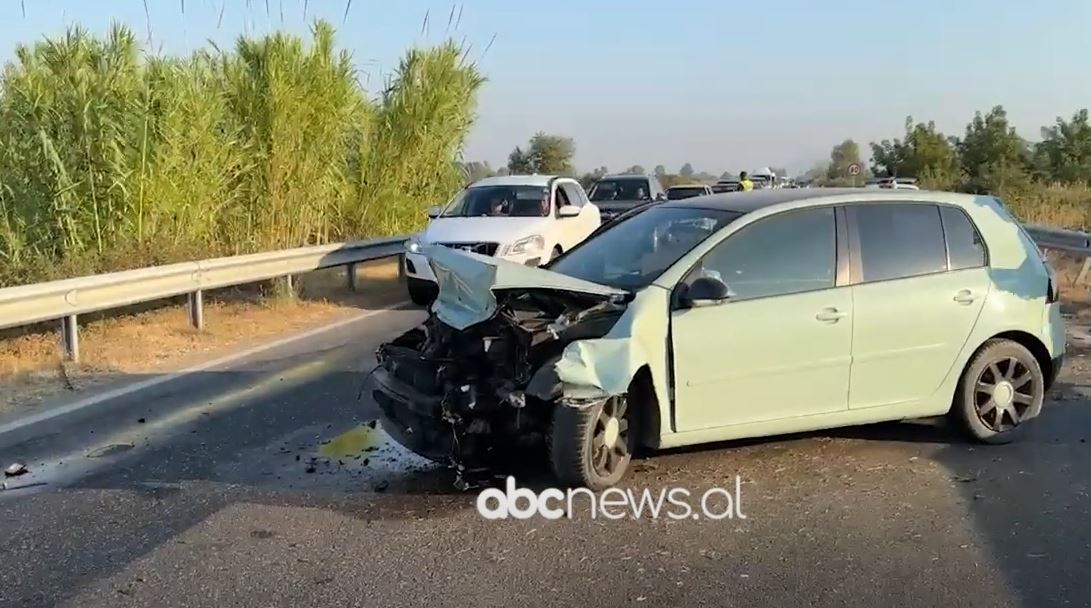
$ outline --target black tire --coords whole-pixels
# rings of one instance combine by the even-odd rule
[[[407,288],[410,299],[414,304],[421,306],[428,306],[434,301],[438,289],[436,285],[428,281],[419,279],[407,278]]]
[[[637,436],[635,408],[630,407],[625,396],[614,396],[602,403],[583,409],[577,409],[559,404],[555,406],[550,444],[550,458],[553,470],[559,482],[567,486],[583,486],[598,492],[616,484],[625,476],[637,445]],[[612,447],[605,443],[613,438]]]
[[[1024,433],[1027,426],[1040,414],[1044,398],[1045,377],[1036,358],[1022,345],[1004,338],[987,341],[970,360],[960,379],[949,416],[954,423],[972,438],[985,443],[1000,444],[1011,442]]]

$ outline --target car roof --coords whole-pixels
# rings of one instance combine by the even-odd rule
[[[667,189],[684,188],[707,187],[707,184],[699,183],[692,183],[688,184],[675,184],[668,187]]]
[[[468,187],[505,186],[540,186],[545,187],[549,185],[551,181],[560,177],[555,175],[516,175],[496,176],[484,178],[473,183]]]
[[[651,176],[644,174],[610,174],[602,176],[599,180],[603,180],[632,179],[649,179]]]
[[[718,193],[663,203],[662,206],[696,208],[719,209],[744,213],[749,213],[768,206],[790,203],[800,203],[800,206],[850,202],[854,199],[864,202],[963,202],[971,200],[974,195],[918,190],[878,190],[858,188],[820,188],[794,189],[767,189],[739,192]]]

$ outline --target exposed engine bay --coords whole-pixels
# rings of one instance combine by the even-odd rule
[[[384,428],[401,444],[434,461],[454,465],[461,474],[490,469],[521,448],[542,444],[550,430],[554,407],[567,407],[556,402],[561,390],[553,367],[568,344],[578,340],[606,336],[626,308],[627,296],[577,293],[550,289],[495,290],[496,310],[492,317],[459,330],[445,323],[434,313],[421,325],[378,347],[373,396],[383,415]]]

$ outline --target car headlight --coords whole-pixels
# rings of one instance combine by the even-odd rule
[[[518,240],[507,247],[506,254],[511,255],[535,253],[543,250],[545,245],[544,238],[540,235],[533,235]]]
[[[414,236],[407,239],[405,245],[405,250],[411,253],[417,254],[421,252],[422,245],[418,237]]]

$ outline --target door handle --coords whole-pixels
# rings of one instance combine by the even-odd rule
[[[847,316],[847,313],[839,311],[838,308],[830,307],[824,309],[817,314],[815,318],[819,321],[831,323],[835,323],[841,319]]]
[[[978,298],[972,291],[965,289],[956,293],[953,299],[956,302],[963,305],[970,305]]]

